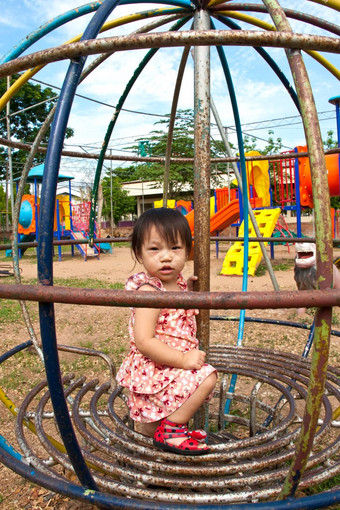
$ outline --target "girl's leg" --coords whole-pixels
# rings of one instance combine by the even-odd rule
[[[153,437],[156,430],[156,429],[160,423],[160,421],[156,421],[158,422],[142,423],[141,432],[144,435],[149,437]]]
[[[212,392],[216,384],[217,377],[217,373],[215,372],[210,374],[197,389],[188,399],[184,404],[173,413],[167,417],[171,422],[178,424],[187,424],[188,422],[199,408],[200,408],[206,399]],[[167,443],[173,445],[180,445],[183,441],[183,437],[176,438],[170,438],[166,440]],[[206,445],[198,445],[198,449],[204,449]]]
[[[175,412],[167,417],[172,421],[181,424],[186,423],[190,420],[195,413],[202,405],[206,399],[212,392],[216,384],[217,376],[216,372],[214,372],[209,375],[197,389],[188,399],[182,406],[178,408]]]

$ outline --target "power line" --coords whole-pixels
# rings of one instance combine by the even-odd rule
[[[100,101],[93,98],[76,93],[75,96],[79,97],[98,104],[114,109],[116,108],[116,106],[111,104]],[[165,117],[169,117],[169,113],[164,115],[146,112],[143,112],[121,108],[121,111],[123,111],[131,113],[144,115],[158,117],[164,118]],[[35,79],[32,78],[31,80],[49,87],[54,88],[61,91],[61,87],[55,86],[39,80]]]
[[[270,119],[242,124],[243,127],[252,127],[252,131],[271,128],[288,126],[302,123],[301,116],[297,115],[296,116],[292,116]],[[127,109],[122,108],[121,110],[127,112],[141,115],[152,116],[163,118],[169,118],[170,114],[158,114]],[[335,115],[334,110],[326,110],[328,111],[318,112],[318,117],[319,121],[328,120],[333,119]],[[76,94],[76,96],[87,100],[110,108],[115,109],[115,106],[108,103],[97,100],[84,95]],[[36,79],[31,79],[34,81],[49,87],[61,90],[61,88]],[[236,130],[235,126],[226,126],[225,129]],[[211,126],[217,126],[213,122]]]

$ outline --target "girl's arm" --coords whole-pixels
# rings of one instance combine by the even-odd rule
[[[188,369],[199,369],[204,365],[206,355],[204,351],[194,349],[185,353],[172,348],[167,345],[155,336],[156,325],[160,311],[159,309],[139,308],[135,308],[134,337],[137,348],[142,354],[157,363],[177,368]],[[145,285],[138,290],[141,291],[156,291],[153,287]]]

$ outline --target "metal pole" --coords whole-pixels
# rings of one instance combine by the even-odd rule
[[[195,239],[194,246],[194,273],[198,278],[194,288],[199,291],[210,291],[210,285],[210,46],[195,46],[194,53],[194,124],[195,128],[194,143],[195,147],[194,162],[194,205],[195,209],[194,226]],[[209,353],[209,310],[200,310],[197,322],[197,336],[202,350]],[[197,10],[195,14],[194,27],[197,31],[210,29],[210,16],[205,10]],[[202,427],[207,426],[208,410],[204,407],[195,415],[195,427]]]
[[[198,278],[195,290],[210,291],[210,48],[206,46],[196,46],[194,52],[194,114],[195,128],[194,183],[194,204],[195,208],[194,229],[195,234],[194,253],[194,271]],[[209,325],[208,314],[201,311],[198,318],[198,336],[202,350],[208,351],[209,345]],[[211,27],[208,12],[199,9],[195,14],[195,30],[207,30]]]
[[[112,194],[112,158],[110,161],[110,200],[111,218],[110,222],[111,228],[111,237],[113,237],[113,213]],[[112,156],[112,149],[110,149],[110,156]]]
[[[8,146],[8,162],[6,176],[6,230],[9,231],[8,212],[8,176],[10,183],[10,190],[11,212],[11,226],[12,224],[12,219],[14,208],[13,182],[12,169],[12,157],[11,148],[12,147]],[[10,142],[11,137],[10,120],[10,101],[8,101],[6,105],[6,119],[7,137]],[[7,76],[7,91],[10,87],[10,76]]]

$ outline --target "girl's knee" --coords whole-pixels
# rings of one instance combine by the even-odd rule
[[[217,380],[217,373],[216,371],[209,374],[210,375],[206,378],[205,382],[207,386],[209,386],[211,392],[213,390],[216,384]]]

